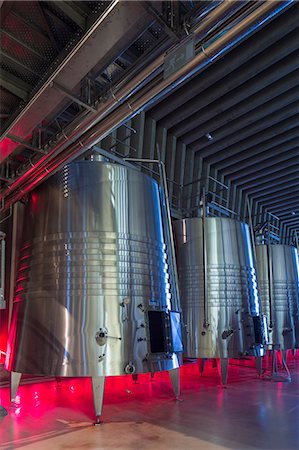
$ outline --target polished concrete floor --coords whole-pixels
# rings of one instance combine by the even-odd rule
[[[20,386],[15,406],[10,407],[8,387],[3,382],[0,390],[1,398],[0,403],[8,409],[8,415],[0,420],[0,449],[5,450],[17,448],[44,450],[68,449],[143,450],[215,450],[234,449],[299,450],[299,357],[293,358],[290,354],[289,365],[292,377],[292,383],[275,382],[257,378],[252,360],[240,361],[232,360],[229,367],[229,382],[227,388],[220,387],[217,370],[208,362],[203,376],[199,376],[198,364],[188,364],[181,369],[182,402],[174,401],[168,374],[158,372],[152,382],[148,375],[139,376],[138,383],[134,383],[130,376],[107,378],[102,425],[92,426],[93,410],[91,392],[91,384],[89,379],[66,379],[59,383],[54,380],[43,382],[26,382]]]

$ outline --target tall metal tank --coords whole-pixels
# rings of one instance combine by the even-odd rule
[[[7,351],[6,366],[15,376],[12,381],[12,397],[16,391],[21,373],[60,376],[92,376],[96,411],[98,417],[101,412],[104,377],[109,375],[134,374],[175,369],[179,367],[180,337],[180,308],[174,286],[170,285],[169,265],[164,238],[158,185],[154,180],[138,171],[124,166],[100,162],[82,161],[70,164],[30,194],[25,213],[26,218],[20,255],[13,308],[13,314]]]
[[[262,336],[257,336],[259,327],[255,328],[255,321],[259,322],[259,300],[257,290],[257,285],[249,229],[248,225],[229,218],[213,217],[184,219],[174,222],[176,241],[180,291],[186,332],[186,345],[184,351],[185,356],[196,358],[235,358],[249,354],[259,356],[263,354]],[[226,364],[226,368],[223,372],[223,380],[226,380],[227,360],[222,362]]]
[[[299,272],[296,248],[288,245],[277,244],[269,245],[265,245],[261,244],[256,246],[257,267],[261,300],[261,306],[263,313],[268,316],[270,329],[269,338],[270,345],[277,349],[284,350],[291,349],[299,347]]]

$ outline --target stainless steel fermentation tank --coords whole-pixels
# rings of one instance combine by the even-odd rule
[[[262,312],[269,317],[269,343],[273,349],[285,350],[290,349],[299,348],[299,272],[296,248],[288,245],[275,244],[271,245],[256,245],[257,267],[261,300],[261,304]]]
[[[174,226],[176,241],[180,291],[186,332],[185,336],[186,342],[184,353],[186,357],[197,358],[221,358],[221,367],[222,381],[226,383],[228,358],[237,358],[244,355],[262,356],[264,351],[263,346],[263,336],[260,318],[260,310],[255,269],[253,261],[253,255],[248,225],[229,218],[213,217],[192,218],[175,221]]]
[[[12,398],[16,393],[21,373],[60,376],[92,376],[96,414],[100,415],[101,411],[105,376],[151,372],[178,369],[181,348],[180,333],[180,307],[174,284],[170,278],[169,256],[166,249],[158,185],[154,180],[138,171],[124,166],[99,162],[81,161],[68,165],[31,194],[26,208],[24,233],[20,254],[6,364],[7,369],[12,371]],[[174,387],[177,382],[178,370],[170,372]]]

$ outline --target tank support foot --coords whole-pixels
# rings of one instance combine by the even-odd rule
[[[92,387],[94,406],[95,414],[96,418],[95,425],[97,425],[101,423],[102,410],[103,406],[103,400],[105,384],[105,377],[97,376],[93,377],[92,378]]]
[[[138,381],[138,374],[133,374],[132,377],[133,382],[137,383]]]
[[[203,374],[205,365],[205,360],[204,358],[200,358],[198,361],[198,363],[200,374],[201,375]]]
[[[294,349],[296,348],[292,349],[292,354],[294,358],[296,355],[296,349]]]
[[[22,373],[15,372],[11,372],[10,375],[10,401],[13,402],[14,402],[20,382],[22,374]]]
[[[284,359],[286,364],[287,362],[287,350],[283,350],[281,351],[282,357],[282,366],[283,364]]]
[[[173,390],[175,394],[176,400],[180,400],[180,368],[176,368],[176,369],[169,370],[170,379],[171,381]]]
[[[227,385],[228,369],[228,365],[229,359],[227,358],[221,358],[217,360],[218,366],[218,370],[221,380],[222,387]]]
[[[282,365],[287,375],[288,376],[285,376],[281,375],[278,371],[277,354],[277,350],[273,348],[272,353],[272,372],[270,378],[270,380],[276,381],[289,382],[291,381],[291,377],[290,374],[285,358],[284,351],[282,351],[281,355],[282,361]]]
[[[217,368],[218,367],[217,362],[217,358],[212,358],[212,368]]]
[[[255,364],[257,372],[259,376],[262,376],[263,372],[262,361],[263,363],[262,357],[258,356],[256,356],[255,359]]]

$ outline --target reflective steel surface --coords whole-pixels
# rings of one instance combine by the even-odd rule
[[[173,351],[173,334],[177,351],[179,330],[175,329],[176,320],[171,320],[170,309],[177,309],[179,305],[174,305],[169,280],[166,250],[163,235],[158,185],[155,181],[137,171],[121,166],[99,162],[82,161],[70,164],[31,194],[25,213],[26,218],[14,299],[13,316],[7,352],[6,367],[14,372],[68,376],[100,376],[166,370],[178,367],[178,356]]]
[[[259,306],[255,268],[254,268],[249,228],[246,224],[228,218],[208,217],[203,220],[202,218],[193,218],[181,220],[174,222],[177,248],[177,258],[179,269],[180,292],[186,331],[186,342],[185,355],[191,357],[219,357],[223,358],[234,357],[249,353],[259,355],[259,346],[255,346],[255,340],[252,316],[259,316]]]
[[[277,244],[275,245],[257,245],[256,247],[258,276],[261,299],[261,304],[262,312],[268,316],[270,328],[270,344],[278,346],[282,349],[290,349],[295,347],[299,348],[299,274],[296,248],[292,246]]]

